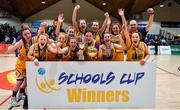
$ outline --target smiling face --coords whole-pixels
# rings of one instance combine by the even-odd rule
[[[133,44],[137,46],[140,40],[140,37],[138,33],[132,33],[132,38],[131,36],[132,44]]]
[[[99,29],[99,23],[97,21],[93,21],[92,26],[91,27],[93,32],[97,32]]]
[[[116,24],[115,23],[112,27],[112,31],[114,35],[118,35],[120,33],[120,29],[118,25]]]

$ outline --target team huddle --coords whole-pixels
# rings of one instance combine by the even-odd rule
[[[118,12],[122,20],[122,26],[117,22],[112,23],[108,13],[105,13],[105,18],[103,23],[101,27],[99,26],[99,22],[95,20],[92,23],[91,27],[87,29],[87,24],[85,19],[81,19],[77,22],[76,20],[78,11],[81,7],[78,5],[74,7],[72,18],[72,26],[69,26],[66,30],[66,32],[60,32],[62,25],[64,21],[64,15],[60,14],[56,20],[54,20],[54,28],[55,26],[54,33],[50,34],[46,32],[46,23],[42,23],[38,29],[36,35],[32,37],[32,35],[29,26],[24,26],[21,31],[21,39],[15,45],[8,48],[7,53],[14,52],[12,51],[18,50],[18,55],[15,68],[16,68],[17,81],[13,91],[11,102],[12,106],[19,106],[19,103],[17,102],[18,98],[23,98],[25,96],[26,80],[26,67],[25,65],[26,61],[33,61],[38,67],[39,61],[139,61],[141,65],[144,65],[147,60],[148,60],[149,56],[147,45],[143,42],[153,22],[154,15],[154,11],[151,7],[146,11],[149,15],[149,20],[145,28],[139,31],[137,29],[137,23],[135,20],[131,20],[128,24],[125,18],[123,9],[119,9]],[[16,96],[19,90],[19,96],[17,98]],[[125,60],[125,53],[127,53]]]

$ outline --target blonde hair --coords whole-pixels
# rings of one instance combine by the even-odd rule
[[[68,33],[69,29],[74,29],[74,27],[72,26],[68,26],[67,30],[66,28],[66,33]]]
[[[49,37],[49,35],[45,33],[42,33],[37,36],[39,37],[41,35],[47,36],[48,39]]]
[[[41,35],[46,36],[47,40],[47,43],[49,39],[49,35],[45,33],[42,33],[37,36],[38,37],[38,41]]]
[[[67,35],[67,34],[63,32],[60,32],[58,36],[58,38],[62,36],[65,36],[66,39]]]
[[[65,43],[67,43],[68,39],[68,37],[66,33],[62,32],[60,32],[56,40],[58,41],[59,38],[63,36],[65,37]]]

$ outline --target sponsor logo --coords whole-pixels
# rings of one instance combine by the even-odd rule
[[[45,68],[39,68],[37,72],[39,74],[37,75],[36,75],[35,79],[36,85],[40,91],[46,94],[50,93],[54,91],[58,91],[62,88],[58,88],[54,86],[56,82],[55,81],[54,79],[48,80],[47,80],[46,76],[46,72]],[[39,81],[38,79],[41,75],[41,79],[43,80]]]

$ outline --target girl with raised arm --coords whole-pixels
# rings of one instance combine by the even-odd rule
[[[31,31],[30,32],[29,28],[24,28],[23,30],[22,28],[21,34],[22,38],[13,46],[8,47],[7,53],[9,53],[13,52],[17,49],[19,49],[18,58],[17,58],[15,67],[17,79],[15,80],[17,80],[15,85],[13,89],[12,97],[10,102],[12,106],[16,106],[15,107],[19,106],[19,102],[18,104],[17,99],[20,100],[18,99],[23,98],[24,100],[25,96],[26,80],[26,66],[25,64],[27,60],[28,62],[28,58],[27,56],[29,49],[32,44]],[[20,88],[20,94],[19,92],[18,98],[16,98],[17,93]],[[21,89],[20,87],[21,85]]]
[[[85,19],[80,19],[79,22],[76,21],[77,17],[77,12],[80,8],[80,5],[76,5],[74,8],[72,18],[72,24],[75,30],[75,33],[77,33],[76,37],[79,42],[79,39],[83,38],[84,36],[85,31],[87,27],[87,24]]]

